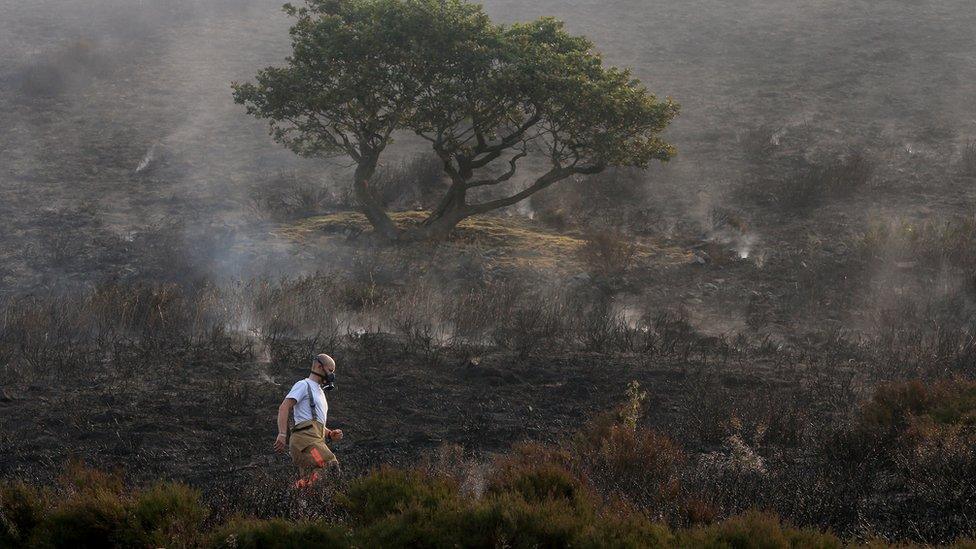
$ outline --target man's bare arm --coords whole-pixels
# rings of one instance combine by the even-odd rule
[[[279,407],[277,418],[278,435],[275,440],[274,447],[277,451],[284,451],[287,434],[287,427],[289,414],[297,402],[294,398],[285,398]]]

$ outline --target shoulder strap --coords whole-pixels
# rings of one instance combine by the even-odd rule
[[[317,405],[312,393],[311,386],[306,379],[306,386],[307,394],[311,411],[311,417],[313,421],[317,421],[317,415],[316,411]]]

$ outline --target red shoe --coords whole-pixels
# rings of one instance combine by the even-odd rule
[[[300,489],[308,487],[312,485],[319,480],[319,476],[317,472],[313,472],[308,478],[300,478],[291,486],[296,489]]]

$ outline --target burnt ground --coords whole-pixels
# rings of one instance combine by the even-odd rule
[[[338,390],[330,394],[329,427],[344,429],[345,439],[333,446],[348,473],[355,475],[383,464],[412,465],[444,444],[457,444],[474,457],[483,459],[525,440],[554,441],[581,429],[589,419],[622,401],[627,384],[636,379],[648,393],[649,422],[674,433],[691,452],[719,443],[726,433],[716,432],[715,417],[730,418],[750,409],[760,423],[798,410],[822,418],[831,414],[831,404],[812,385],[839,385],[843,376],[819,377],[796,369],[726,364],[683,366],[668,362],[655,363],[636,356],[611,357],[591,355],[521,359],[500,353],[477,357],[456,351],[433,360],[405,357],[391,340],[364,352],[355,348],[338,353]],[[206,361],[187,357],[133,368],[129,373],[103,372],[89,381],[72,378],[7,392],[0,409],[0,477],[51,481],[70,459],[80,459],[92,466],[122,469],[130,481],[141,485],[159,479],[183,480],[211,494],[231,492],[257,478],[285,480],[294,473],[287,456],[271,452],[277,406],[292,383],[307,373],[301,363],[280,370],[268,364]]]

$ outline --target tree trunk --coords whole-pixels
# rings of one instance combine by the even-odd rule
[[[455,202],[445,208],[441,208],[439,212],[431,214],[422,224],[407,231],[407,233],[402,237],[406,240],[446,240],[450,235],[455,226],[461,221],[470,215],[470,211],[461,203]]]
[[[369,181],[375,173],[378,157],[364,157],[357,166],[354,176],[354,190],[362,212],[379,235],[383,238],[390,241],[397,240],[401,233],[379,202],[369,187]]]
[[[462,220],[470,214],[465,203],[466,192],[462,185],[454,184],[439,203],[423,222],[420,226],[409,231],[408,239],[422,240],[444,240],[449,236],[453,228]]]

